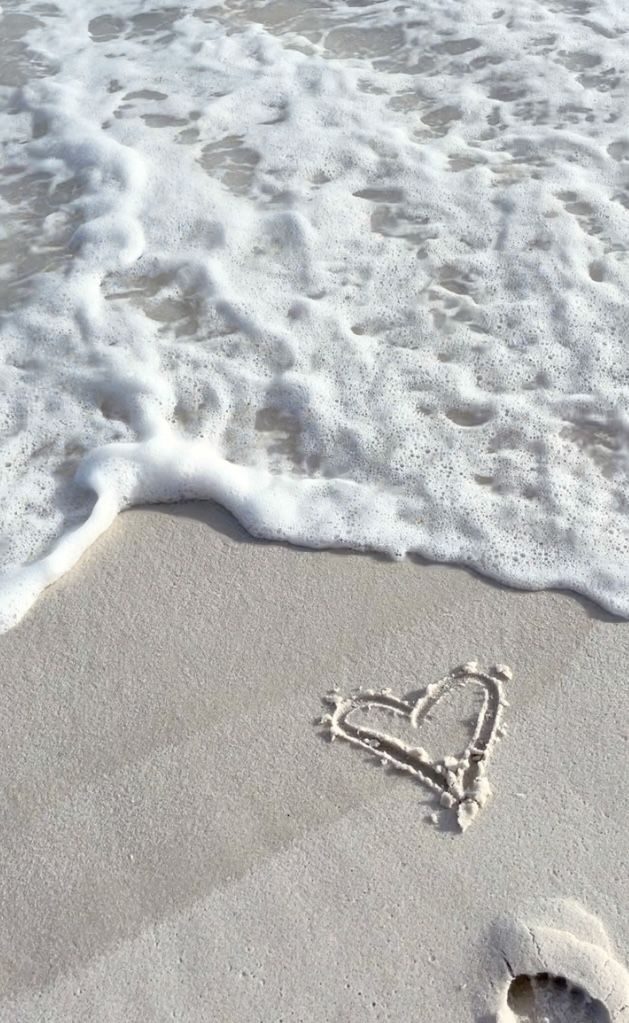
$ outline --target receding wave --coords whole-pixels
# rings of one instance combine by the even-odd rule
[[[1,570],[0,620],[4,629],[17,621],[45,585],[63,573],[124,506],[205,496],[223,502],[255,534],[317,546],[342,545],[463,562],[518,587],[570,587],[629,617],[628,361],[629,313],[629,12],[618,0],[531,0],[502,7],[488,0],[428,0],[420,5],[390,0],[230,0],[199,7],[133,0],[29,2],[5,3],[0,18],[0,131],[4,155],[0,184],[0,265],[4,401],[0,404]]]

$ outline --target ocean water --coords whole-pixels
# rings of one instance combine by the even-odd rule
[[[3,0],[0,21],[0,288],[2,360],[0,414],[0,626],[7,629],[21,617],[44,586],[64,573],[123,508],[139,503],[200,497],[221,501],[254,534],[314,546],[350,546],[466,563],[484,573],[521,587],[561,586],[579,591],[619,614],[629,617],[629,7],[621,0],[228,0],[178,4],[136,0]]]

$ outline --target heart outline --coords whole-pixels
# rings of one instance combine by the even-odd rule
[[[391,690],[357,690],[345,698],[335,690],[324,699],[334,707],[332,713],[323,717],[321,723],[330,730],[332,740],[337,737],[356,745],[397,769],[411,774],[423,785],[439,793],[441,806],[454,810],[460,829],[464,832],[492,793],[486,775],[487,764],[501,731],[502,710],[507,704],[503,694],[503,682],[513,677],[511,671],[506,665],[496,665],[488,671],[482,671],[476,662],[469,662],[458,667],[435,683],[430,684],[414,702],[394,696]],[[472,683],[481,687],[484,694],[483,703],[478,713],[473,733],[462,756],[433,759],[420,747],[411,746],[394,737],[376,729],[353,724],[347,719],[355,709],[377,707],[408,719],[413,728],[418,729],[430,711],[455,687]]]

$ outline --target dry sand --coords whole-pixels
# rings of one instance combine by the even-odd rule
[[[306,551],[252,541],[220,508],[194,504],[125,513],[65,580],[49,590],[20,626],[1,638],[2,818],[0,833],[2,919],[0,1020],[4,1023],[166,1023],[310,1023],[379,1021],[453,1023],[526,1020],[527,981],[518,981],[506,1006],[511,974],[549,972],[587,990],[601,1005],[539,979],[535,983],[551,1023],[627,1019],[629,770],[629,627],[570,594],[510,592],[457,568],[385,561],[363,554]],[[416,691],[472,657],[487,666],[506,661],[515,675],[506,685],[505,735],[487,767],[494,795],[463,835],[448,814],[428,790],[342,740],[331,745],[316,725],[326,690],[389,686],[398,695]],[[438,710],[428,737],[447,752],[452,720],[439,740]]]

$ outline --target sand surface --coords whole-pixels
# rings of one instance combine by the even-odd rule
[[[384,560],[354,553],[312,552],[251,541],[228,514],[210,505],[192,504],[125,513],[68,577],[49,590],[21,624],[0,639],[2,758],[0,1017],[1,1023],[166,1023],[273,1023],[412,1020],[422,1023],[476,1023],[528,1017],[505,1007],[511,973],[548,971],[605,998],[605,1008],[580,1001],[569,1016],[561,987],[549,993],[550,1022],[628,1019],[623,990],[629,938],[627,846],[629,811],[629,627],[569,594],[507,591],[458,568]],[[342,740],[331,744],[315,722],[325,710],[320,698],[336,684],[344,694],[359,685],[413,694],[470,659],[510,664],[504,736],[486,768],[494,795],[464,834],[430,791]],[[428,726],[430,743],[448,753],[454,722],[438,711]]]

